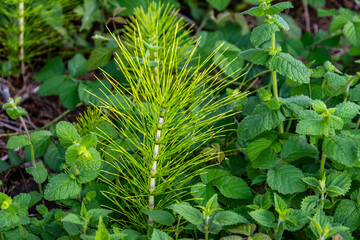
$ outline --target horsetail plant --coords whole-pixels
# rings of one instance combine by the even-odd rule
[[[104,194],[117,206],[110,208],[126,217],[117,219],[124,226],[131,222],[139,230],[154,226],[153,213],[170,205],[184,196],[191,185],[189,181],[200,173],[209,157],[205,154],[196,154],[196,150],[205,143],[224,133],[223,126],[217,126],[216,121],[233,115],[230,104],[247,94],[239,94],[219,97],[219,92],[230,82],[220,78],[224,70],[214,72],[221,62],[201,71],[206,63],[214,56],[221,46],[210,55],[205,62],[195,63],[194,57],[199,41],[194,46],[182,19],[177,19],[170,15],[171,8],[157,5],[154,2],[146,13],[143,9],[135,9],[136,17],[129,23],[124,43],[113,35],[121,51],[116,58],[117,65],[126,77],[128,85],[127,89],[104,71],[104,74],[115,90],[108,89],[110,94],[105,94],[105,98],[98,97],[101,103],[99,108],[104,114],[104,118],[116,128],[120,137],[115,139],[104,132],[100,133],[100,138],[108,140],[104,144],[105,153],[111,160],[107,162],[114,168],[115,182],[103,175],[103,179],[111,189]],[[155,22],[146,19],[151,16],[155,16]],[[188,38],[189,42],[182,40]]]

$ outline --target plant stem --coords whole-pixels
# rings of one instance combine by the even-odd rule
[[[360,117],[357,122],[355,130],[356,129],[358,129],[360,125]]]
[[[164,122],[164,116],[166,112],[166,108],[161,108],[160,116],[159,117],[158,122],[158,126],[156,132],[155,139],[155,143],[153,151],[153,160],[151,164],[152,168],[151,169],[151,174],[149,188],[150,196],[149,194],[148,204],[148,208],[150,209],[154,209],[155,205],[154,196],[154,194],[153,194],[155,190],[156,182],[155,176],[157,172],[157,160],[159,153],[159,140],[161,136],[162,132],[162,126]],[[148,221],[148,225],[152,226],[154,222],[149,216]]]
[[[324,168],[326,160],[326,156],[323,152],[322,155],[320,165],[320,179],[322,179],[324,174]]]
[[[26,240],[25,239],[25,236],[24,235],[22,226],[19,220],[18,225],[19,225],[19,229],[22,239]]]
[[[272,78],[273,92],[274,96],[278,101],[279,96],[278,95],[277,76],[277,75],[276,71],[272,71]],[[276,43],[275,34],[276,33],[272,34],[271,45],[271,50],[275,50],[276,48]],[[279,129],[280,134],[284,132],[283,128],[283,124],[281,123],[280,122]]]
[[[25,28],[24,11],[24,0],[20,0],[19,3],[19,39],[18,37],[19,45],[19,59],[21,63],[21,73],[23,77],[23,81],[25,81],[25,71],[24,52],[24,32]]]
[[[207,216],[205,222],[204,231],[205,229],[205,240],[208,240],[209,230],[208,232],[209,226],[209,220],[210,216]]]
[[[178,240],[178,237],[180,233],[180,223],[181,217],[179,214],[178,219],[175,231],[175,240]]]

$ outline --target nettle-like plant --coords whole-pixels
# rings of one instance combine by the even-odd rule
[[[107,140],[105,155],[110,157],[108,163],[116,169],[117,180],[113,182],[104,177],[104,181],[109,184],[110,190],[104,193],[117,206],[113,210],[119,212],[123,217],[116,219],[123,225],[131,224],[138,229],[142,230],[154,225],[154,221],[151,217],[151,212],[161,210],[175,202],[188,193],[189,182],[194,176],[198,175],[204,166],[200,165],[208,160],[209,154],[196,154],[196,150],[203,144],[221,134],[224,126],[215,125],[218,120],[231,116],[232,112],[225,107],[245,94],[239,94],[219,97],[219,91],[227,85],[218,79],[222,72],[212,74],[218,65],[213,64],[204,71],[200,71],[207,62],[193,63],[192,59],[197,45],[191,46],[193,42],[188,34],[183,20],[170,15],[171,8],[157,5],[153,3],[146,12],[142,9],[135,10],[136,17],[130,21],[124,43],[115,38],[119,46],[120,52],[116,59],[118,66],[124,74],[127,80],[127,87],[122,86],[108,75],[106,75],[115,90],[107,98],[100,98],[100,108],[108,120],[118,131],[120,138],[115,139],[105,134],[100,133],[100,137]],[[122,143],[121,139],[126,140],[127,144]],[[215,51],[208,59],[214,57]],[[141,212],[146,209],[150,211]]]
[[[359,73],[345,75],[330,62],[311,68],[312,63],[305,65],[300,61],[293,58],[290,54],[282,53],[280,48],[276,46],[276,34],[280,29],[287,30],[289,26],[279,14],[283,10],[293,6],[288,1],[272,5],[270,1],[263,0],[258,6],[244,12],[254,16],[265,16],[265,23],[255,28],[251,34],[251,41],[256,48],[241,52],[239,56],[255,64],[268,67],[272,72],[270,85],[272,92],[265,88],[260,89],[256,97],[251,97],[245,107],[247,111],[238,126],[238,146],[243,152],[248,161],[247,172],[252,184],[260,185],[266,182],[266,195],[257,194],[252,204],[248,206],[252,210],[249,215],[275,239],[292,236],[290,232],[298,231],[308,227],[307,236],[313,239],[327,239],[338,234],[344,239],[353,239],[350,233],[360,227],[358,198],[359,146],[359,90]],[[279,89],[279,78],[282,82]],[[273,194],[274,202],[270,199]],[[357,118],[357,123],[352,121]]]

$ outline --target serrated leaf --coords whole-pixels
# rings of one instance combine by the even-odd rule
[[[238,234],[242,234],[248,236],[252,236],[255,232],[257,227],[256,224],[252,223],[248,224],[244,224],[232,227],[228,229],[229,232]]]
[[[256,139],[256,140],[249,143],[247,148],[246,151],[254,168],[267,169],[273,167],[276,161],[276,154],[277,156],[275,149],[271,147],[273,140],[264,138],[259,138],[261,139]]]
[[[296,209],[294,210],[293,210],[284,216],[289,219],[285,221],[284,224],[284,228],[289,231],[297,231],[304,227],[307,222],[308,222],[307,215],[306,213],[301,210]]]
[[[270,170],[267,175],[267,181],[269,185],[273,190],[277,190],[279,193],[286,194],[292,194],[296,192],[301,192],[305,191],[305,186],[302,180],[303,176],[303,174],[300,169],[297,168],[291,165],[280,165],[274,169]]]
[[[13,136],[8,140],[7,144],[7,148],[10,149],[20,148],[25,146],[29,146],[31,143],[29,139],[28,139],[26,135],[20,135],[18,136]]]
[[[356,149],[354,139],[353,141],[350,137],[334,135],[336,136],[330,136],[326,138],[325,139],[323,143],[322,148],[323,152],[332,160],[334,161],[350,167],[353,166],[353,165],[356,160]]]
[[[195,199],[195,202],[202,206],[206,206],[205,205],[210,198],[216,193],[212,186],[210,185],[205,185],[200,182],[198,183],[192,187],[191,188],[191,193]]]
[[[241,13],[242,14],[250,14],[248,15],[259,17],[265,14],[265,11],[263,10],[258,7],[253,7]]]
[[[270,7],[267,11],[266,9],[266,13],[272,15],[277,14],[281,12],[286,9],[291,8],[293,8],[293,4],[292,6],[291,2],[280,2],[282,3],[278,3],[271,6]]]
[[[343,32],[346,37],[353,45],[358,46],[360,45],[360,22],[350,22],[350,21],[346,23],[343,29]]]
[[[344,200],[341,200],[335,211],[334,216],[334,221],[343,225],[349,228],[351,232],[359,228],[360,226],[360,209],[358,205],[354,201],[346,199],[342,199]]]
[[[204,170],[204,171],[200,176],[203,183],[207,184],[216,179],[222,177],[227,176],[231,176],[231,173],[225,170],[217,168],[211,168]]]
[[[109,61],[113,53],[113,49],[110,48],[98,47],[93,50],[92,50],[89,58],[87,67],[87,71],[90,71],[96,69],[96,68],[105,66]]]
[[[305,119],[307,120],[302,120],[297,124],[296,128],[296,132],[300,134],[309,135],[323,135],[324,133],[324,128],[325,126],[323,121],[322,120],[314,119]]]
[[[42,163],[41,161],[36,164],[36,169],[33,167],[29,167],[25,169],[27,173],[33,176],[35,182],[39,184],[43,183],[47,178],[48,174],[48,172],[46,168],[44,167],[43,162]]]
[[[86,73],[87,69],[87,61],[82,55],[78,53],[68,62],[68,67],[69,75],[74,78],[81,76]]]
[[[174,204],[167,208],[174,210],[173,211],[176,213],[180,215],[185,219],[191,223],[195,225],[199,225],[202,224],[202,215],[200,211],[189,205],[184,203],[179,203],[181,204]]]
[[[240,178],[233,176],[224,176],[226,177],[217,178],[214,182],[214,184],[225,197],[236,199],[243,199],[252,198],[252,195],[250,187],[247,184],[242,178]]]
[[[31,142],[34,144],[48,137],[52,136],[51,132],[50,131],[42,130],[37,130],[39,131],[31,132],[30,134]]]
[[[67,147],[71,145],[76,141],[79,142],[80,138],[80,136],[77,131],[74,125],[68,122],[62,121],[58,123],[56,127],[56,132],[61,144],[65,147]]]
[[[290,26],[288,24],[280,15],[275,14],[274,16],[275,22],[279,28],[281,28],[286,31],[290,30]]]
[[[72,213],[67,214],[64,218],[63,217],[61,221],[64,222],[69,222],[73,224],[77,224],[82,225],[84,224],[84,221],[82,219],[81,220],[79,216]]]
[[[319,201],[318,197],[314,196],[308,196],[304,198],[301,203],[301,208],[302,210],[311,214],[316,209],[314,208],[318,205]]]
[[[153,229],[153,232],[151,236],[151,240],[173,240],[173,238],[171,237],[166,233],[162,231],[157,229]]]
[[[270,40],[272,36],[275,32],[280,30],[276,24],[271,24],[265,23],[253,29],[250,36],[250,40],[255,47],[257,48],[264,42]]]
[[[269,211],[264,209],[260,209],[250,212],[249,213],[250,216],[258,223],[263,226],[267,227],[272,228],[276,226],[275,222],[275,218],[273,214]]]
[[[334,32],[342,28],[346,23],[350,21],[350,17],[348,15],[344,14],[340,14],[340,15],[335,16],[331,22],[329,29],[330,32]]]
[[[79,148],[79,146],[74,144],[67,148],[66,152],[65,153],[65,159],[67,164],[71,164],[75,162],[75,160],[76,162],[79,156],[78,154]]]
[[[90,148],[95,146],[97,143],[97,138],[95,134],[88,134],[84,136],[83,136],[80,142],[81,147],[82,146],[85,146],[86,148]]]
[[[359,105],[352,102],[344,102],[337,105],[336,104],[336,109],[334,113],[334,115],[340,117],[342,120],[343,118],[344,123],[346,123],[350,121],[356,116],[359,114],[360,107]]]
[[[334,172],[336,173],[332,173],[327,176],[326,177],[326,182],[325,182],[327,192],[330,197],[334,197],[342,195],[344,195],[350,190],[351,182],[350,174],[346,172]]]
[[[281,122],[285,120],[285,116],[283,114],[280,110],[272,110],[263,105],[258,105],[255,110],[256,110],[256,114],[250,115],[244,118],[238,125],[237,133],[239,139],[244,140],[249,140],[255,137],[264,132],[272,129],[278,126]]]
[[[327,72],[324,76],[326,82],[324,88],[324,92],[325,92],[327,96],[337,96],[341,94],[346,90],[344,87],[346,85],[347,81],[345,77],[332,72]]]
[[[301,179],[307,184],[314,188],[320,187],[320,185],[319,180],[314,177],[305,177]]]
[[[318,158],[319,153],[317,149],[314,145],[310,144],[304,139],[300,137],[296,136],[291,136],[284,144],[280,155],[281,159],[282,159],[286,161],[292,161],[305,157]]]
[[[247,49],[249,50],[242,51],[239,55],[239,57],[251,62],[258,65],[263,65],[266,63],[270,56],[269,53],[269,51],[261,49]]]
[[[53,76],[62,75],[64,74],[65,70],[65,65],[62,61],[60,57],[55,57],[46,63],[45,65],[34,77],[35,80],[41,82],[46,82],[46,81],[51,79]]]
[[[170,213],[166,211],[162,210],[156,210],[144,209],[146,210],[142,210],[142,212],[149,216],[152,219],[156,222],[164,225],[171,226],[175,221],[175,220],[174,216]]]
[[[70,178],[70,176],[66,174],[62,173],[52,178],[45,189],[44,194],[44,198],[49,201],[60,200],[70,198],[72,198],[79,194],[81,190],[81,187],[74,179]]]
[[[266,210],[270,208],[273,204],[272,203],[271,197],[269,192],[265,192],[267,193],[260,195],[262,194],[257,194],[254,199],[253,203],[252,208],[256,210],[257,209],[266,209]]]
[[[271,58],[269,64],[269,68],[274,71],[275,71],[284,76],[289,78],[295,82],[301,84],[309,83],[310,81],[310,77],[311,73],[309,69],[299,60],[296,59],[289,54],[280,52]]]
[[[240,223],[248,223],[248,220],[239,214],[232,211],[229,211],[225,210],[217,213],[216,214],[213,220],[214,223],[221,226],[225,226],[234,225]]]

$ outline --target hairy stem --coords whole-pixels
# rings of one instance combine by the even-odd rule
[[[26,240],[25,239],[25,236],[24,235],[22,226],[19,220],[18,225],[19,225],[19,229],[22,239]]]
[[[209,222],[210,216],[207,216],[205,222],[204,231],[205,229],[205,240],[208,240],[209,234],[209,230],[208,230],[210,226],[209,227]]]
[[[277,76],[277,75],[276,71],[272,71],[272,78],[273,92],[274,96],[278,101],[279,96],[278,95]],[[276,43],[275,34],[276,33],[272,34],[271,46],[271,50],[275,50],[276,46]],[[283,127],[283,123],[280,123],[279,128],[279,132],[282,133],[284,132]]]
[[[175,231],[175,240],[178,240],[179,235],[181,231],[180,228],[180,222],[182,217],[181,217],[179,214],[178,219]]]
[[[324,174],[324,168],[326,160],[326,156],[323,152],[322,155],[320,165],[320,179],[322,179]]]

